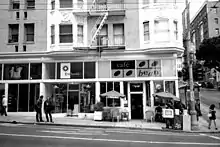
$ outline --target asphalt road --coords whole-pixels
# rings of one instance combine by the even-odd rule
[[[220,99],[220,91],[218,91],[214,89],[201,89],[201,97],[202,95],[201,99],[202,103],[207,105],[208,106],[212,105],[210,104],[214,104],[216,105],[216,109],[220,109],[219,107]]]
[[[185,133],[176,133],[156,131],[138,130],[121,129],[111,128],[106,129],[102,128],[87,128],[71,127],[51,126],[29,125],[10,124],[4,123],[6,124],[0,124],[0,147],[62,147],[70,146],[73,147],[147,147],[176,147],[178,144],[178,147],[188,147],[211,146],[220,146],[220,137],[215,134],[207,134]]]

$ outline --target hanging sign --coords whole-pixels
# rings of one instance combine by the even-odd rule
[[[70,67],[70,63],[61,63],[60,66],[61,69],[60,70],[61,74],[60,72],[61,79],[70,79],[71,72],[70,74],[71,70]]]

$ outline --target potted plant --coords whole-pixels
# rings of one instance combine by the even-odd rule
[[[94,106],[94,120],[102,120],[103,119],[102,114],[104,106],[105,105],[101,102],[97,102]]]

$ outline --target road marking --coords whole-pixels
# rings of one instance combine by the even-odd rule
[[[0,136],[4,136],[21,137],[25,137],[42,138],[58,139],[62,139],[77,140],[83,140],[106,142],[115,142],[128,143],[132,143],[149,144],[164,144],[181,145],[195,145],[208,146],[206,145],[213,146],[220,146],[220,143],[205,143],[189,142],[167,142],[151,141],[145,141],[129,140],[122,140],[108,139],[104,139],[90,138],[86,138],[72,137],[56,136],[44,136],[40,135],[18,134],[14,134],[0,133]]]
[[[123,131],[125,132],[119,131],[104,131],[107,133],[115,133],[130,134],[140,134],[147,135],[145,134],[157,135],[161,135],[159,136],[163,135],[167,135],[178,136],[198,136],[198,137],[201,135],[193,134],[181,134],[177,133],[173,132],[175,133],[170,133],[156,132],[150,132],[136,131],[137,132],[131,131]]]
[[[104,135],[102,136],[107,135],[109,134],[99,133],[94,133],[96,132],[92,133],[82,132],[77,133],[77,132],[63,131],[38,131],[36,132],[40,132],[53,133],[62,134],[66,134],[71,135],[69,134],[74,135]]]
[[[211,135],[204,134],[200,134],[200,135],[209,137],[215,139],[220,140],[220,137],[215,136]]]
[[[16,126],[14,127],[19,126],[25,125],[23,124],[17,124],[5,123],[0,123],[0,126]]]

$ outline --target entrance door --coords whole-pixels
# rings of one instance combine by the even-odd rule
[[[143,103],[142,98],[143,100],[143,94],[133,94],[129,95],[131,96],[131,119],[143,119]]]

